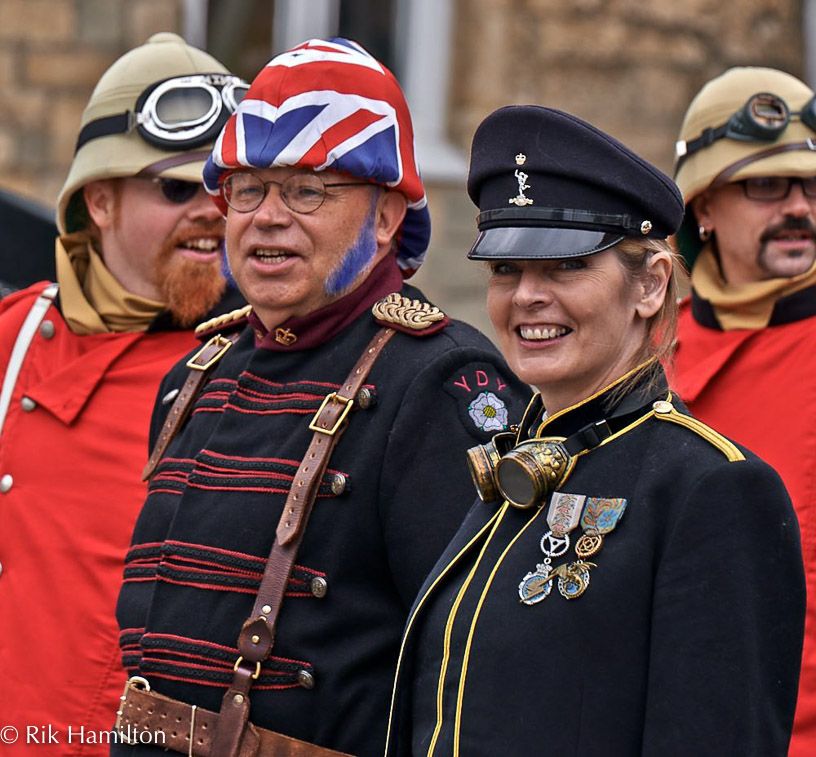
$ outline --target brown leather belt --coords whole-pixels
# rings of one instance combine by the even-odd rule
[[[169,698],[150,690],[147,681],[139,676],[128,680],[122,696],[115,729],[122,742],[136,744],[148,744],[195,757],[218,757],[213,751],[213,739],[219,719],[219,714]],[[350,755],[293,738],[248,723],[243,736],[239,753],[240,757],[352,757]]]

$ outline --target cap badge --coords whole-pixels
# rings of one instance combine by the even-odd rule
[[[644,220],[641,224],[640,228],[641,234],[645,235],[649,234],[653,227],[652,223],[648,220]]]
[[[526,155],[522,153],[520,153],[515,156],[515,160],[517,164],[517,165],[521,166],[522,164],[523,166],[526,161]]]
[[[275,332],[275,341],[285,346],[290,346],[297,341],[297,336],[292,331],[287,328],[282,328],[278,327]]]
[[[528,178],[528,174],[518,169],[515,170],[515,175],[518,181],[519,192],[517,196],[509,199],[509,203],[521,207],[533,204],[533,200],[524,195],[524,190],[531,188],[526,182]],[[518,163],[518,155],[516,159]]]

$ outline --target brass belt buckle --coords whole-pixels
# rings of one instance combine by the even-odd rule
[[[123,742],[132,745],[140,743],[136,740],[131,741],[124,733],[121,729],[121,722],[123,715],[123,710],[127,695],[130,688],[139,689],[149,692],[151,688],[147,679],[140,676],[133,676],[126,681],[122,694],[120,697],[120,705],[116,715],[117,715],[114,727],[114,730]]]
[[[335,392],[331,392],[324,399],[321,405],[309,425],[309,429],[315,432],[322,433],[331,436],[335,435],[351,409],[354,400],[343,397]],[[343,409],[336,421],[331,428],[326,428],[318,425],[319,418],[329,402],[336,402],[344,405]]]
[[[198,352],[187,361],[186,365],[191,369],[201,371],[206,371],[213,365],[220,360],[233,344],[231,340],[225,338],[218,333],[205,343]],[[213,345],[219,349],[210,359],[203,363],[197,363],[198,359]]]

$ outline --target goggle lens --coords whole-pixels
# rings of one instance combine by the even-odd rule
[[[172,128],[176,126],[184,126],[204,120],[210,117],[211,112],[216,106],[211,93],[207,90],[202,88],[189,88],[183,89],[169,90],[158,99],[154,106],[156,121],[166,128]]]

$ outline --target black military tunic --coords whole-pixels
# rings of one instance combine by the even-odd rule
[[[410,616],[400,660],[387,755],[555,757],[714,757],[780,757],[786,754],[795,704],[804,619],[804,583],[797,522],[782,482],[769,466],[696,421],[664,385],[641,392],[634,415],[623,416],[611,438],[578,456],[574,469],[540,508],[522,510],[497,502],[476,504],[422,589]],[[540,436],[568,437],[612,412],[607,391],[531,427]],[[576,545],[584,532],[597,532],[589,512],[607,514],[601,551],[585,559],[583,592],[562,573],[544,592],[541,575],[577,563]],[[569,533],[569,549],[547,537],[552,499],[576,502],[582,520]]]
[[[453,322],[433,335],[394,334],[367,377],[368,407],[356,406],[328,464],[282,606],[273,650],[251,692],[251,720],[259,726],[356,755],[381,755],[399,642],[407,613],[422,582],[463,519],[474,492],[464,453],[521,414],[531,392],[512,375],[490,342],[466,324]],[[291,481],[313,434],[307,428],[325,396],[339,387],[379,327],[370,306],[393,288],[396,265],[388,258],[360,289],[314,315],[285,325],[298,341],[269,350],[273,337],[248,327],[215,369],[196,402],[189,421],[168,450],[150,482],[148,498],[136,526],[117,610],[125,668],[147,678],[157,692],[216,712],[232,675],[239,629],[250,612]],[[159,397],[181,386],[188,371],[181,362],[164,380]],[[117,746],[113,754],[150,754],[151,748]],[[152,431],[154,439],[168,407],[158,403]],[[417,290],[405,287],[405,296],[422,297]]]

